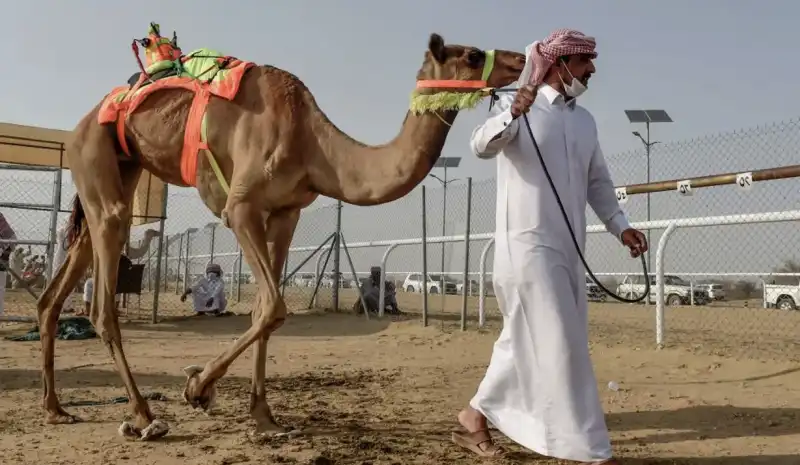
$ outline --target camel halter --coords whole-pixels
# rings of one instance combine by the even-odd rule
[[[495,62],[495,50],[489,50],[485,52],[485,60],[481,80],[417,80],[416,89],[429,88],[471,89],[480,90],[488,88],[487,82],[493,70]]]
[[[473,108],[484,98],[489,95],[488,80],[494,68],[495,62],[495,50],[486,50],[481,80],[417,80],[416,89],[412,94],[410,110],[416,114],[431,112],[447,125],[452,126],[439,115],[438,111],[459,110]],[[419,94],[418,89],[432,89],[473,89],[475,92],[455,92],[445,91],[432,94]]]

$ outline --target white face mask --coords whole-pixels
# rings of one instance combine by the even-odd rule
[[[570,70],[566,66],[564,67],[572,78],[572,81],[570,85],[567,85],[564,80],[559,73],[559,75],[566,95],[573,98],[577,98],[587,90],[587,87],[583,83],[573,76]]]
[[[216,279],[217,278],[217,274],[212,272],[208,273],[207,274],[207,279],[210,281],[212,281]]]

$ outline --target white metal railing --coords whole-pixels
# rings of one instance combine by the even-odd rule
[[[800,211],[794,211],[765,213],[731,215],[699,218],[671,220],[659,241],[656,257],[656,341],[657,347],[663,347],[664,341],[664,321],[665,317],[664,310],[664,254],[669,240],[677,228],[689,228],[707,226],[716,226],[746,224],[783,222],[800,220]]]
[[[656,275],[656,342],[659,347],[663,346],[664,336],[664,256],[669,240],[676,229],[682,228],[800,221],[800,210],[789,211],[731,215],[697,218],[672,219],[632,223],[633,227],[640,230],[664,229],[657,247],[655,270],[651,273]],[[470,241],[487,241],[480,255],[478,278],[478,300],[479,327],[484,326],[486,317],[485,304],[486,295],[485,284],[488,274],[486,264],[489,252],[494,244],[494,232],[481,234],[441,236],[427,238],[427,244],[464,242],[466,247]],[[400,246],[421,245],[424,238],[410,238],[408,239],[369,241],[347,243],[347,249],[386,247],[380,263],[382,281],[386,279],[388,260],[392,252]],[[783,275],[778,273],[675,273],[682,275],[725,275],[748,276]],[[605,225],[591,225],[586,228],[586,234],[607,233]],[[309,252],[318,250],[319,246],[302,246],[290,248],[289,252]],[[326,254],[320,253],[316,260],[314,276],[319,277],[322,258]],[[240,252],[214,253],[214,257],[240,257]],[[630,275],[636,273],[594,273],[598,276],[613,276]],[[379,302],[383,301],[385,294],[384,286],[380,286]],[[211,254],[199,254],[187,258],[211,258]],[[319,249],[320,252],[329,250],[332,246],[328,245]],[[178,259],[182,257],[168,257],[167,260]],[[383,305],[378,316],[383,316]]]

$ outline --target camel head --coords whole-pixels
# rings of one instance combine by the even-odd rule
[[[411,110],[416,113],[441,110],[454,111],[476,107],[481,99],[489,95],[487,89],[505,87],[517,81],[525,65],[525,56],[520,53],[503,50],[483,50],[475,47],[459,45],[446,45],[442,36],[434,33],[430,37],[423,65],[417,75],[417,87],[412,94]]]

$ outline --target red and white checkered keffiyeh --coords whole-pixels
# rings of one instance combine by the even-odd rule
[[[558,29],[550,34],[544,41],[537,41],[526,48],[526,64],[519,81],[520,85],[530,84],[536,86],[542,83],[547,72],[554,63],[558,57],[577,54],[589,54],[595,59],[597,55],[595,50],[596,42],[594,37],[587,36],[577,30],[567,29]]]

